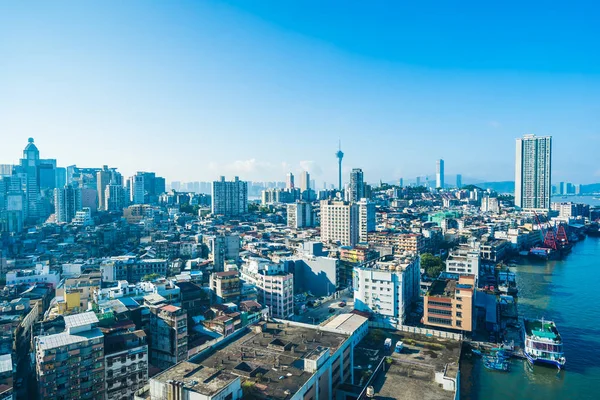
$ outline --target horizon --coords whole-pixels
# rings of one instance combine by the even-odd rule
[[[153,171],[170,181],[212,181],[222,175],[250,181],[283,181],[287,172],[309,171],[318,182],[337,183],[336,150],[341,139],[344,181],[352,168],[363,168],[366,181],[395,181],[435,175],[435,160],[444,158],[447,176],[463,175],[463,181],[477,180],[491,182],[514,180],[515,139],[529,133],[553,137],[552,182],[565,181],[586,184],[600,181],[595,152],[600,146],[598,118],[600,99],[600,52],[593,52],[600,28],[581,16],[598,11],[597,5],[549,10],[532,4],[520,5],[518,14],[509,6],[478,5],[461,9],[437,4],[434,13],[425,6],[384,3],[376,5],[304,3],[302,7],[274,2],[182,2],[175,4],[132,1],[125,3],[50,4],[43,2],[6,3],[0,6],[0,34],[7,39],[0,44],[4,70],[0,77],[0,129],[4,134],[0,163],[15,164],[29,136],[35,138],[43,158],[56,158],[60,166],[75,165],[86,167],[110,165],[129,177],[139,170]]]

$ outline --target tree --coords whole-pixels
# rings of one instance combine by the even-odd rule
[[[161,277],[161,275],[156,273],[152,273],[152,274],[145,275],[142,279],[142,281],[152,281],[160,277]]]
[[[421,266],[424,270],[426,275],[432,278],[437,278],[444,269],[444,264],[441,258],[433,255],[430,253],[425,253],[421,255]]]

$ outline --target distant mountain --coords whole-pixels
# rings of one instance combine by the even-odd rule
[[[474,184],[483,189],[490,189],[502,194],[502,193],[506,193],[513,194],[515,187],[514,181],[501,181],[497,182],[485,182]]]

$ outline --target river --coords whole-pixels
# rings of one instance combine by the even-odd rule
[[[514,268],[519,288],[519,313],[527,317],[551,319],[555,321],[563,338],[565,355],[567,362],[566,369],[558,373],[556,369],[536,366],[532,369],[526,361],[512,360],[510,373],[503,373],[485,370],[478,358],[461,363],[461,398],[470,400],[483,399],[487,400],[500,399],[540,399],[547,400],[562,399],[600,399],[600,238],[589,237],[575,245],[572,252],[563,260],[544,263],[532,264],[528,261]]]

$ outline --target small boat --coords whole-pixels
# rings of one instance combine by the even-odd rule
[[[471,350],[472,354],[479,356],[481,356],[484,354],[480,351],[482,350],[477,349],[473,349]]]
[[[483,360],[484,366],[486,369],[498,371],[507,372],[509,371],[509,363],[506,359],[498,357],[489,356],[485,356]]]

